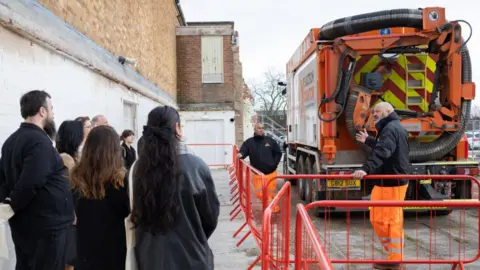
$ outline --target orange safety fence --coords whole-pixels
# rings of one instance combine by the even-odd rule
[[[321,200],[307,205],[305,210],[316,210],[315,213],[323,219],[323,223],[316,222],[316,230],[322,232],[323,245],[328,256],[317,254],[323,250],[320,243],[315,243],[315,237],[310,236],[313,247],[307,250],[303,248],[301,252],[297,249],[308,244],[304,238],[298,238],[300,228],[296,228],[296,258],[297,265],[308,262],[313,265],[323,263],[330,257],[331,263],[360,264],[367,264],[393,262],[385,259],[385,246],[382,246],[367,217],[370,207],[403,207],[411,210],[417,208],[415,218],[405,215],[404,226],[404,248],[402,252],[403,258],[400,262],[404,264],[424,264],[428,265],[437,264],[450,264],[464,270],[464,264],[475,262],[480,256],[480,238],[479,234],[480,226],[480,204],[478,200],[468,201],[433,198],[429,200],[394,201],[390,200],[378,201],[346,200]],[[476,185],[478,190],[480,183],[476,178],[466,175],[448,175],[372,175],[364,178],[366,182],[376,179],[405,179],[421,181],[428,178],[432,181],[429,185],[437,187],[435,181],[453,180],[460,190],[462,186],[464,191],[458,190],[454,192],[465,192],[468,185],[462,185],[461,181]],[[351,175],[278,175],[273,181],[280,178],[287,179],[311,179],[316,182],[322,179],[352,179]],[[274,257],[270,252],[276,243],[268,245],[264,242],[262,253],[262,260],[282,262],[285,257]],[[272,227],[272,223],[268,216],[273,213],[266,211],[265,215],[264,230],[264,241],[267,229]],[[344,215],[339,220],[333,219],[333,210],[343,210]],[[271,209],[284,195],[279,193],[276,198],[266,209]],[[316,258],[304,258],[305,252],[315,252]],[[355,212],[364,215],[359,219],[355,219]],[[428,214],[421,215],[419,208],[423,208]],[[264,187],[269,184],[265,180]],[[296,261],[290,259],[290,264]],[[291,222],[283,220],[285,224]],[[270,229],[270,238],[273,231]],[[285,233],[284,240],[288,237]],[[290,248],[281,247],[285,250]],[[446,216],[441,217],[441,213]]]
[[[332,263],[328,257],[325,250],[322,246],[317,232],[307,211],[304,205],[298,203],[297,207],[295,229],[295,270],[311,269],[332,270],[334,269]]]
[[[265,210],[263,217],[263,228],[262,232],[263,240],[261,251],[262,269],[289,269],[290,259],[290,238],[291,192],[291,184],[286,182]]]

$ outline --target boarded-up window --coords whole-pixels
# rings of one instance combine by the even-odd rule
[[[223,65],[223,36],[202,36],[201,48],[202,52],[202,83],[223,83],[224,76]]]

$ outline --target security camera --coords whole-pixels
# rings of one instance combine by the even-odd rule
[[[136,67],[137,61],[137,59],[131,58],[120,56],[119,55],[118,60],[122,65],[126,65],[124,64],[126,63],[132,66],[132,67]]]

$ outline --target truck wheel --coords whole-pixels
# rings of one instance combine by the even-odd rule
[[[300,200],[305,200],[305,184],[304,179],[298,179],[297,182],[297,186],[298,196]],[[305,172],[305,159],[303,155],[300,155],[298,158],[297,166],[296,171],[297,173],[295,174],[304,174]]]
[[[305,200],[308,204],[309,203],[313,201],[313,179],[306,179],[304,180],[305,194]],[[306,157],[305,170],[305,174],[311,174],[313,173],[312,169],[312,157],[308,157],[307,159]]]

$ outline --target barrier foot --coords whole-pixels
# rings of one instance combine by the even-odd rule
[[[241,211],[241,209],[239,209],[230,219],[230,221],[233,221],[236,217]]]
[[[249,266],[248,270],[249,270],[253,269],[260,260],[261,258],[261,256],[258,256],[254,262]]]
[[[230,194],[234,194],[232,193],[238,188],[238,184],[237,184],[230,190]]]
[[[236,245],[238,247],[240,246],[251,233],[250,229],[240,240]]]
[[[240,206],[240,204],[239,204],[229,213],[230,217],[236,210],[237,212],[237,210]]]
[[[465,269],[464,266],[463,262],[457,262],[459,263],[454,263],[452,266],[452,270],[456,270],[457,269],[457,265],[458,265],[458,269],[463,270]]]
[[[229,185],[231,186],[236,180],[236,178],[234,177],[230,180]]]
[[[233,238],[236,238],[239,233],[244,229],[247,224],[247,222],[243,222],[245,223],[233,234]]]

